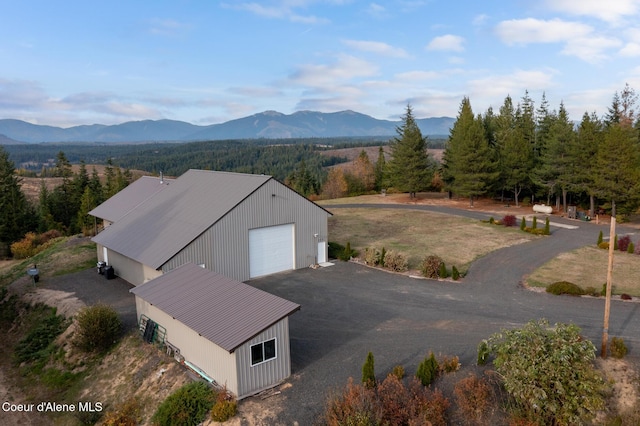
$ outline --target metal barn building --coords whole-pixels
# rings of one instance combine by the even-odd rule
[[[246,397],[274,386],[290,376],[291,370],[288,316],[300,309],[299,305],[193,264],[186,264],[142,285],[131,289],[135,295],[138,318],[142,320],[145,332],[149,327],[162,330],[162,339],[176,354],[183,363],[210,381],[225,387],[239,398]]]
[[[154,191],[139,203],[120,216],[113,214],[114,222],[92,239],[97,243],[99,260],[113,266],[116,274],[134,285],[140,285],[186,263],[193,263],[240,281],[277,272],[307,267],[327,261],[328,239],[327,220],[331,213],[302,196],[270,176],[197,170],[190,170],[173,181],[163,183],[163,189]],[[116,195],[94,210],[110,211],[118,208]]]

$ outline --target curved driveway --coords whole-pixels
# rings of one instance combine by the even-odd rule
[[[302,305],[301,310],[290,318],[292,376],[288,381],[292,386],[282,392],[284,410],[273,423],[290,424],[312,424],[324,406],[329,391],[344,386],[349,376],[359,380],[362,366],[368,351],[374,352],[376,375],[382,379],[395,365],[402,364],[408,375],[413,375],[418,364],[428,352],[459,356],[462,364],[468,366],[475,363],[477,345],[483,339],[504,328],[517,327],[533,319],[546,318],[551,322],[575,323],[599,349],[602,332],[604,299],[557,296],[525,290],[520,284],[523,277],[560,253],[594,243],[601,229],[608,236],[608,225],[571,221],[554,217],[551,222],[578,225],[577,230],[552,226],[552,236],[495,251],[474,262],[464,280],[458,283],[409,278],[351,263],[338,262],[332,267],[292,271],[252,280],[248,283]],[[640,303],[613,301],[608,335],[623,337],[630,350],[630,357],[640,346]],[[374,205],[333,205],[326,208],[389,208],[427,210],[479,219],[489,218],[489,214],[438,206]],[[616,233],[634,232],[620,227]]]

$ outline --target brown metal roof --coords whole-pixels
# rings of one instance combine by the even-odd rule
[[[176,254],[271,178],[270,176],[198,170],[189,170],[178,178],[164,189],[137,206],[129,214],[125,215],[92,239],[97,243],[148,266],[158,269]]]
[[[143,176],[133,182],[125,188],[89,212],[90,215],[106,220],[110,222],[115,222],[149,198],[166,188],[175,179],[163,179],[147,176]]]
[[[196,265],[188,263],[129,291],[181,322],[201,335],[231,353],[244,343],[275,323],[300,309],[300,305]]]

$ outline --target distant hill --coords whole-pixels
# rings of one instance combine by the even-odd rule
[[[379,120],[367,115],[351,111],[328,113],[309,111],[301,111],[288,115],[273,111],[266,111],[254,115],[218,124],[206,126],[199,126],[180,121],[168,120],[155,120],[134,121],[110,126],[98,124],[64,128],[34,124],[12,119],[0,119],[0,134],[15,142],[33,143],[50,142],[105,142],[114,143],[168,141],[182,141],[273,138],[348,137],[380,137],[395,136],[399,121]],[[455,119],[447,117],[417,119],[416,121],[424,135],[446,137]]]
[[[5,134],[0,134],[0,145],[9,145],[24,144],[24,142],[17,141],[4,135]]]

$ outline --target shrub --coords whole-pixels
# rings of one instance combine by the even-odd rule
[[[336,242],[333,242],[329,241],[328,244],[328,254],[329,258],[334,259],[341,259],[343,255],[345,250],[344,246]]]
[[[115,411],[108,411],[105,415],[104,426],[136,426],[141,423],[142,419],[141,410],[142,412],[142,406],[139,400],[135,398],[130,398],[122,404],[116,407]]]
[[[495,219],[492,217],[490,217],[489,220],[489,224],[495,224]]]
[[[403,379],[405,375],[405,371],[403,366],[401,365],[395,365],[393,369],[391,373],[391,374],[395,376],[399,379]]]
[[[535,216],[533,216],[532,223],[532,229],[537,229],[537,217]]]
[[[454,372],[459,370],[461,366],[458,356],[454,356],[450,358],[446,355],[442,357],[439,363],[439,373],[449,373]]]
[[[374,357],[372,353],[373,352],[369,352],[367,356],[366,360],[362,368],[362,383],[367,387],[372,389],[375,385],[376,381],[375,377],[374,362]]]
[[[597,246],[601,249],[609,250],[609,242],[607,241],[603,241]]]
[[[382,410],[376,400],[375,390],[353,383],[353,378],[349,378],[347,385],[340,395],[333,395],[328,399],[324,415],[324,419],[327,426],[357,425],[378,425],[382,424],[383,416]]]
[[[615,234],[613,244],[613,249],[616,250],[618,249],[618,236],[619,235]]]
[[[611,356],[618,359],[624,358],[628,351],[628,349],[624,342],[622,338],[613,337],[611,341],[610,350]]]
[[[94,351],[103,352],[109,349],[117,340],[121,331],[121,321],[116,311],[110,306],[100,303],[95,305],[81,309],[76,317],[77,321],[73,343],[82,350],[87,352]]]
[[[620,295],[620,298],[623,300],[632,300],[632,296],[628,294],[624,293]]]
[[[482,340],[478,346],[477,351],[477,365],[486,365],[489,356],[491,352],[491,349],[489,348],[488,341],[486,340]]]
[[[218,422],[225,422],[237,414],[237,402],[232,394],[225,389],[224,389],[217,394],[216,401],[211,410],[211,420]]]
[[[364,259],[366,264],[370,266],[375,266],[379,264],[380,256],[380,252],[375,248],[366,248],[365,251],[365,255]]]
[[[627,248],[627,253],[632,254],[635,252],[635,246],[633,242],[630,242]]]
[[[520,230],[524,231],[526,228],[527,227],[526,222],[526,218],[523,216],[520,223]]]
[[[629,245],[631,242],[631,238],[629,235],[625,235],[618,240],[618,243],[617,248],[621,251],[626,252],[628,249]]]
[[[394,252],[395,251],[390,251],[386,253],[384,260],[384,265],[389,269],[398,272],[402,272],[408,270],[408,262],[406,258],[403,254]]]
[[[350,242],[347,242],[343,255],[341,259],[341,260],[348,261],[357,254],[355,252],[351,247]]]
[[[515,216],[513,215],[505,215],[502,219],[502,224],[507,227],[511,227],[516,225],[517,221]]]
[[[549,293],[556,295],[560,295],[565,294],[577,296],[585,294],[585,292],[580,287],[575,284],[565,281],[559,281],[547,286],[546,291]]]
[[[452,274],[451,272],[452,279],[457,281],[460,277],[460,274],[456,266],[454,266],[456,265],[452,266]]]
[[[599,247],[600,245],[603,241],[603,231],[601,230],[600,229],[597,241],[597,246]]]
[[[421,265],[421,269],[423,276],[428,278],[437,279],[440,271],[440,266],[443,262],[441,258],[435,255],[431,255],[426,257],[423,261]]]
[[[528,322],[523,328],[503,331],[489,337],[489,346],[495,355],[494,365],[497,371],[502,377],[504,387],[514,400],[513,409],[523,418],[536,421],[540,424],[579,424],[588,423],[605,405],[603,394],[606,388],[602,375],[593,365],[595,358],[595,347],[591,341],[582,337],[579,328],[573,324],[557,324],[551,328],[546,320]]]
[[[441,278],[447,278],[449,275],[446,266],[444,262],[443,261],[440,265],[439,271],[438,272],[438,276]]]
[[[45,316],[19,341],[14,350],[15,361],[19,363],[46,360],[50,353],[51,344],[53,343],[57,336],[63,332],[67,325],[63,316],[56,315],[56,309],[50,308],[43,308]]]
[[[483,424],[487,413],[491,403],[492,391],[491,387],[484,381],[479,379],[473,373],[467,377],[457,382],[454,388],[454,393],[457,405],[461,413],[467,422],[479,424]]]
[[[385,267],[386,265],[385,257],[386,257],[387,252],[384,246],[380,252],[379,263],[381,267]]]
[[[419,379],[423,386],[427,386],[431,384],[436,378],[439,370],[439,366],[434,354],[431,352],[429,357],[425,357],[423,361],[419,365],[415,376]]]
[[[545,225],[543,233],[545,235],[550,235],[550,222],[548,216],[545,220]]]
[[[151,420],[153,424],[161,426],[170,426],[178,424],[183,425],[197,425],[204,421],[207,413],[211,408],[216,396],[212,389],[204,382],[192,382],[183,386],[167,397],[158,407]]]
[[[585,294],[590,295],[595,297],[599,297],[601,295],[600,292],[596,291],[596,288],[592,286],[590,286],[585,289]]]
[[[50,246],[52,240],[62,236],[61,232],[53,229],[42,234],[36,234],[32,232],[27,233],[22,240],[13,243],[10,247],[13,257],[17,259],[22,259],[30,257],[42,251]]]
[[[378,400],[382,410],[385,424],[394,425],[404,425],[408,424],[411,414],[408,408],[411,397],[409,391],[404,385],[402,381],[393,375],[388,375],[386,379],[380,383],[376,390]]]

